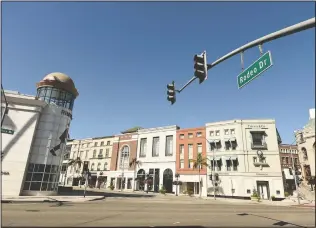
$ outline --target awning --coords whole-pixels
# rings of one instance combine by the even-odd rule
[[[223,140],[226,142],[228,142],[232,139],[227,138]]]
[[[236,141],[236,139],[237,138],[234,137],[230,138],[230,141]]]
[[[236,156],[230,156],[229,159],[232,160],[237,160],[238,157]]]
[[[219,139],[215,139],[214,142],[217,143],[221,141]]]
[[[207,141],[210,143],[214,143],[214,140],[212,139]]]
[[[212,155],[209,160],[211,160],[212,162],[213,159],[218,161],[219,160],[223,157],[217,157],[213,158]]]

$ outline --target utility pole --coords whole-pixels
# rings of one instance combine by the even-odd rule
[[[212,63],[211,64],[207,64],[207,70],[208,70],[214,67],[220,63],[236,55],[236,54],[243,53],[247,50],[256,46],[259,46],[260,52],[262,51],[262,45],[271,41],[296,33],[315,27],[315,17],[296,24],[280,30],[269,34],[253,41],[246,44],[234,50],[218,59]],[[183,91],[186,87],[198,78],[195,74],[180,90],[175,90],[179,93]],[[206,77],[207,79],[207,74]]]
[[[298,204],[300,205],[300,199],[298,186],[296,173],[294,162],[293,156],[292,153],[292,145],[294,142],[290,145],[290,152],[292,165],[292,169],[294,172],[293,176],[295,183],[297,195]]]

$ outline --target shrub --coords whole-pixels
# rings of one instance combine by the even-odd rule
[[[288,197],[290,194],[287,192],[284,193],[285,197]]]
[[[189,196],[191,196],[195,193],[191,190],[188,190],[187,192]]]
[[[109,189],[114,190],[114,186],[111,184],[109,187]]]
[[[259,195],[255,189],[253,189],[253,192],[251,196],[252,197],[260,198]]]
[[[159,191],[160,193],[165,195],[166,193],[166,188],[165,190],[164,185]]]

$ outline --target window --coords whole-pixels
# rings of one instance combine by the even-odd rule
[[[170,136],[166,136],[166,154],[164,155],[168,156],[172,156],[173,154],[173,137],[172,135]]]
[[[96,141],[94,144],[95,147],[99,145],[98,144]]]
[[[152,157],[156,157],[159,156],[159,137],[155,137],[153,138],[152,149]]]
[[[229,135],[229,130],[227,129],[225,129],[224,132],[225,135]]]
[[[198,143],[197,146],[197,153],[202,153],[202,143]]]
[[[282,164],[286,164],[285,157],[282,157]]]
[[[188,133],[188,138],[193,138],[193,133]]]
[[[107,141],[107,146],[111,145],[110,144],[110,141]]]
[[[102,156],[103,150],[104,149],[100,149],[99,151],[99,155],[100,153]]]
[[[98,163],[97,167],[97,171],[100,171],[101,167],[101,163]]]
[[[265,133],[263,132],[259,132],[260,131],[256,132],[251,132],[252,138],[252,148],[254,149],[260,147],[258,148],[266,147],[265,138]]]
[[[290,163],[289,162],[289,158],[287,157],[284,159],[286,160],[286,164]]]
[[[294,158],[294,164],[297,165],[298,165],[298,158]]]
[[[238,169],[238,161],[236,160],[232,160],[233,167],[233,171],[237,171]]]
[[[179,147],[179,152],[181,160],[182,159],[184,158],[184,146],[182,143]]]
[[[121,151],[120,160],[120,168],[128,168],[129,163],[129,159],[130,153],[129,148],[128,146],[124,146]]]
[[[231,171],[232,161],[230,160],[226,160],[226,163],[227,171]]]
[[[100,146],[104,146],[104,141],[102,141]]]
[[[180,169],[183,169],[184,167],[184,160],[182,158],[180,161]]]
[[[218,130],[214,133],[216,133],[216,136],[220,136],[220,131]]]
[[[80,153],[78,157],[80,157],[82,160],[83,154],[84,151],[80,151]]]
[[[222,147],[221,141],[217,142],[215,144],[217,150],[220,150]]]
[[[142,157],[146,157],[147,145],[147,138],[142,138],[140,142],[140,155],[138,156]]]
[[[197,132],[196,135],[196,137],[202,137],[202,132]]]
[[[93,158],[96,158],[96,150],[93,150]]]
[[[104,164],[104,171],[108,170],[107,169],[108,163],[106,161]]]
[[[290,167],[289,169],[289,174],[292,175],[293,175],[292,169]]]
[[[94,171],[94,168],[95,164],[93,162],[91,165],[91,171]]]
[[[229,140],[225,140],[225,150],[230,150],[231,146],[231,144]]]
[[[232,150],[236,150],[237,146],[237,141],[235,140],[231,140],[231,144]]]
[[[210,144],[210,150],[213,151],[214,150],[216,146],[214,142],[213,142],[211,143]]]
[[[109,157],[109,148],[107,148],[106,151],[105,157]]]
[[[88,149],[85,153],[85,159],[89,158],[88,157],[88,151],[89,153]]]
[[[230,131],[232,136],[233,135],[235,134],[235,129],[231,129]]]
[[[188,168],[192,169],[193,168],[194,162],[190,160],[189,159]]]
[[[184,134],[180,134],[179,137],[180,139],[184,139]]]
[[[210,136],[214,136],[214,131],[210,131],[209,134]]]
[[[253,162],[256,163],[257,163],[257,157],[253,157]]]
[[[193,159],[193,144],[188,144],[188,159]]]

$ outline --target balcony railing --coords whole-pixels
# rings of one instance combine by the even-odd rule
[[[101,155],[100,153],[98,156],[98,159],[102,159],[103,157],[102,153]]]
[[[254,143],[251,144],[251,148],[255,150],[256,149],[267,149],[267,143],[263,142],[265,143],[260,144]]]
[[[265,162],[254,162],[254,166],[258,166],[269,167],[269,164]]]

